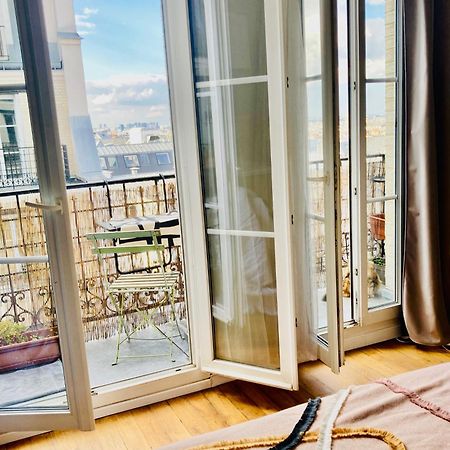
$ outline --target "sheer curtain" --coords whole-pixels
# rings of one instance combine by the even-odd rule
[[[405,81],[406,105],[406,220],[404,266],[404,298],[403,302],[405,322],[411,339],[417,343],[429,345],[449,344],[450,340],[450,152],[450,0],[409,0],[404,2],[405,14],[405,59],[406,71]]]
[[[287,129],[288,145],[291,159],[292,201],[292,207],[295,219],[295,226],[293,247],[296,278],[296,300],[298,324],[297,337],[298,358],[299,362],[318,359],[318,350],[316,333],[318,328],[317,311],[319,292],[316,281],[318,276],[314,262],[315,254],[315,242],[311,232],[312,228],[308,215],[311,203],[311,197],[307,180],[310,155],[308,151],[308,122],[310,115],[308,109],[306,67],[304,16],[303,18],[304,4],[303,0],[287,0],[287,4],[285,20],[285,38],[286,60],[289,82],[287,101]]]

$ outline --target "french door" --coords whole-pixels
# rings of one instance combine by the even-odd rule
[[[294,162],[307,157],[307,147],[288,141],[294,124],[288,118],[290,89],[286,59],[287,13],[292,4],[272,0],[232,1],[164,1],[173,120],[175,129],[182,129],[184,138],[177,146],[183,149],[178,158],[183,203],[190,211],[190,222],[184,224],[185,234],[195,236],[196,246],[187,250],[187,282],[195,287],[193,327],[199,347],[201,368],[210,372],[290,389],[297,388],[297,328],[304,325],[297,303],[318,299],[317,289],[312,288],[309,274],[301,281],[302,275],[309,272],[309,249],[304,249],[309,230],[303,224],[315,218],[311,208],[297,199],[309,189],[305,184],[293,190],[294,182],[302,175],[293,171]],[[339,235],[338,181],[336,175],[336,113],[333,101],[333,38],[324,32],[333,24],[332,2],[323,1],[320,14],[323,38],[323,81],[320,87],[327,133],[322,145],[325,161],[324,174],[321,178],[326,204],[319,221],[326,228],[327,292],[326,329],[313,329],[320,334],[313,339],[321,358],[337,371],[341,362],[340,287],[339,253],[336,236]],[[294,241],[300,241],[301,251]],[[302,106],[296,103],[297,113]]]
[[[9,310],[2,309],[2,327],[10,327],[11,340],[9,368],[21,368],[19,359],[13,351],[18,346],[28,346],[19,351],[32,355],[34,363],[51,362],[53,370],[31,376],[27,370],[0,374],[0,383],[2,395],[0,407],[0,432],[71,428],[92,429],[94,424],[83,340],[67,201],[66,197],[62,155],[56,124],[50,67],[41,1],[17,0],[6,5],[11,16],[16,17],[21,49],[21,59],[24,69],[25,78],[8,86],[3,86],[0,91],[1,119],[3,124],[10,124],[1,130],[2,153],[22,158],[14,129],[20,121],[31,122],[32,136],[28,144],[33,147],[36,158],[27,162],[37,170],[39,190],[23,200],[1,200],[2,242],[1,271],[8,271],[9,279],[16,278],[28,285],[27,291],[12,293],[20,303],[12,299]],[[51,281],[47,288],[32,286],[39,273],[50,271]],[[10,392],[11,377],[21,377],[21,392]],[[37,231],[45,232],[46,242],[37,244],[33,239]],[[32,324],[27,323],[28,334],[24,333],[25,325],[20,325],[30,318]],[[14,111],[20,111],[18,117],[13,116]],[[32,399],[28,393],[33,392]]]

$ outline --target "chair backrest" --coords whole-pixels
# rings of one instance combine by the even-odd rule
[[[112,254],[155,252],[159,255],[165,250],[164,245],[158,242],[161,236],[159,230],[137,230],[135,231],[114,231],[90,233],[86,235],[87,239],[93,242],[92,252],[98,256]],[[104,241],[112,241],[112,245],[104,245]]]

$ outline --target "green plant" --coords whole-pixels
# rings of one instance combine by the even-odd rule
[[[25,342],[30,340],[30,336],[25,334],[26,326],[22,324],[5,320],[0,322],[0,346],[10,345],[11,344]]]
[[[377,257],[373,258],[374,265],[375,264],[380,266],[384,266],[385,264],[385,259],[382,257]]]

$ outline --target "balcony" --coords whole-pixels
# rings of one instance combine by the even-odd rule
[[[104,292],[104,282],[97,257],[92,254],[91,246],[85,238],[86,233],[101,231],[100,223],[115,218],[172,213],[178,209],[174,175],[161,176],[154,176],[118,181],[68,185],[68,198],[71,211],[72,233],[78,279],[79,296],[92,386],[96,387],[182,366],[190,363],[189,339],[175,341],[173,362],[166,356],[137,359],[125,359],[113,368],[117,329],[117,314]],[[12,322],[23,325],[29,332],[35,333],[39,330],[50,330],[52,334],[57,334],[56,312],[52,297],[48,263],[27,264],[0,264],[0,322]],[[14,186],[0,191],[1,204],[0,221],[1,257],[10,257],[46,254],[45,239],[41,212],[24,206],[26,201],[39,201],[37,186],[25,185],[32,177],[19,180],[20,189],[16,178]],[[0,385],[3,394],[0,407],[21,404],[64,391],[62,365],[58,360],[45,365],[33,364],[28,368],[0,374]],[[118,271],[139,270],[141,266],[137,258],[125,254],[116,261],[112,257],[108,262],[109,276],[115,277]],[[176,241],[165,253],[166,270],[175,269],[183,273],[181,246]],[[183,332],[187,335],[187,317],[183,286],[181,282],[175,294],[176,314]],[[143,345],[150,345],[151,349],[143,353],[161,354],[165,352],[166,342],[145,343],[136,340],[134,349],[139,355]],[[155,321],[163,327],[167,327],[168,310],[161,308],[155,314]],[[139,337],[152,338],[152,328],[139,331]]]
[[[177,349],[174,363],[167,357],[125,360],[116,366],[111,366],[114,356],[117,328],[117,314],[108,301],[98,261],[85,237],[89,233],[101,230],[100,224],[114,218],[137,216],[159,215],[179,211],[175,175],[170,174],[93,183],[68,184],[68,197],[71,214],[72,236],[75,255],[80,304],[92,386],[97,387],[190,364],[189,339],[176,341]],[[41,212],[24,206],[27,201],[39,201],[35,171],[23,164],[24,148],[14,154],[22,155],[20,168],[16,163],[0,174],[2,180],[0,218],[1,257],[46,255],[45,237]],[[20,324],[31,333],[49,329],[51,334],[57,334],[57,323],[47,263],[27,264],[0,264],[0,322],[6,321]],[[18,406],[64,392],[63,372],[60,360],[42,365],[32,364],[27,368],[0,374],[0,385],[3,394],[0,407]],[[370,207],[368,219],[368,252],[375,261],[382,262],[384,258],[383,213]],[[342,272],[347,271],[350,263],[350,231],[348,181],[348,159],[343,159],[342,236]],[[320,300],[324,293],[326,264],[325,258],[324,239],[318,227],[314,232],[313,258],[315,262],[315,285]],[[367,185],[372,197],[385,195],[383,182],[385,166],[384,155],[372,155],[368,168]],[[132,256],[122,256],[119,261],[109,258],[109,276],[116,277],[119,270],[139,270],[143,266]],[[183,273],[183,258],[182,249],[179,243],[166,248],[165,257],[167,270],[174,269]],[[187,313],[183,285],[176,292],[176,313],[187,337]],[[344,315],[346,320],[353,318],[353,303],[347,297],[344,301]],[[311,196],[315,211],[323,210],[318,190],[312,189]],[[326,303],[319,300],[319,327],[326,324]],[[156,322],[167,327],[168,312],[162,309],[156,313]],[[317,174],[321,171],[322,160],[313,163]],[[140,336],[151,337],[151,329],[143,329]],[[382,288],[377,294],[382,300],[387,294]],[[156,347],[152,350],[157,354],[161,351]],[[10,163],[18,159],[9,158]],[[373,298],[373,303],[381,299]]]

